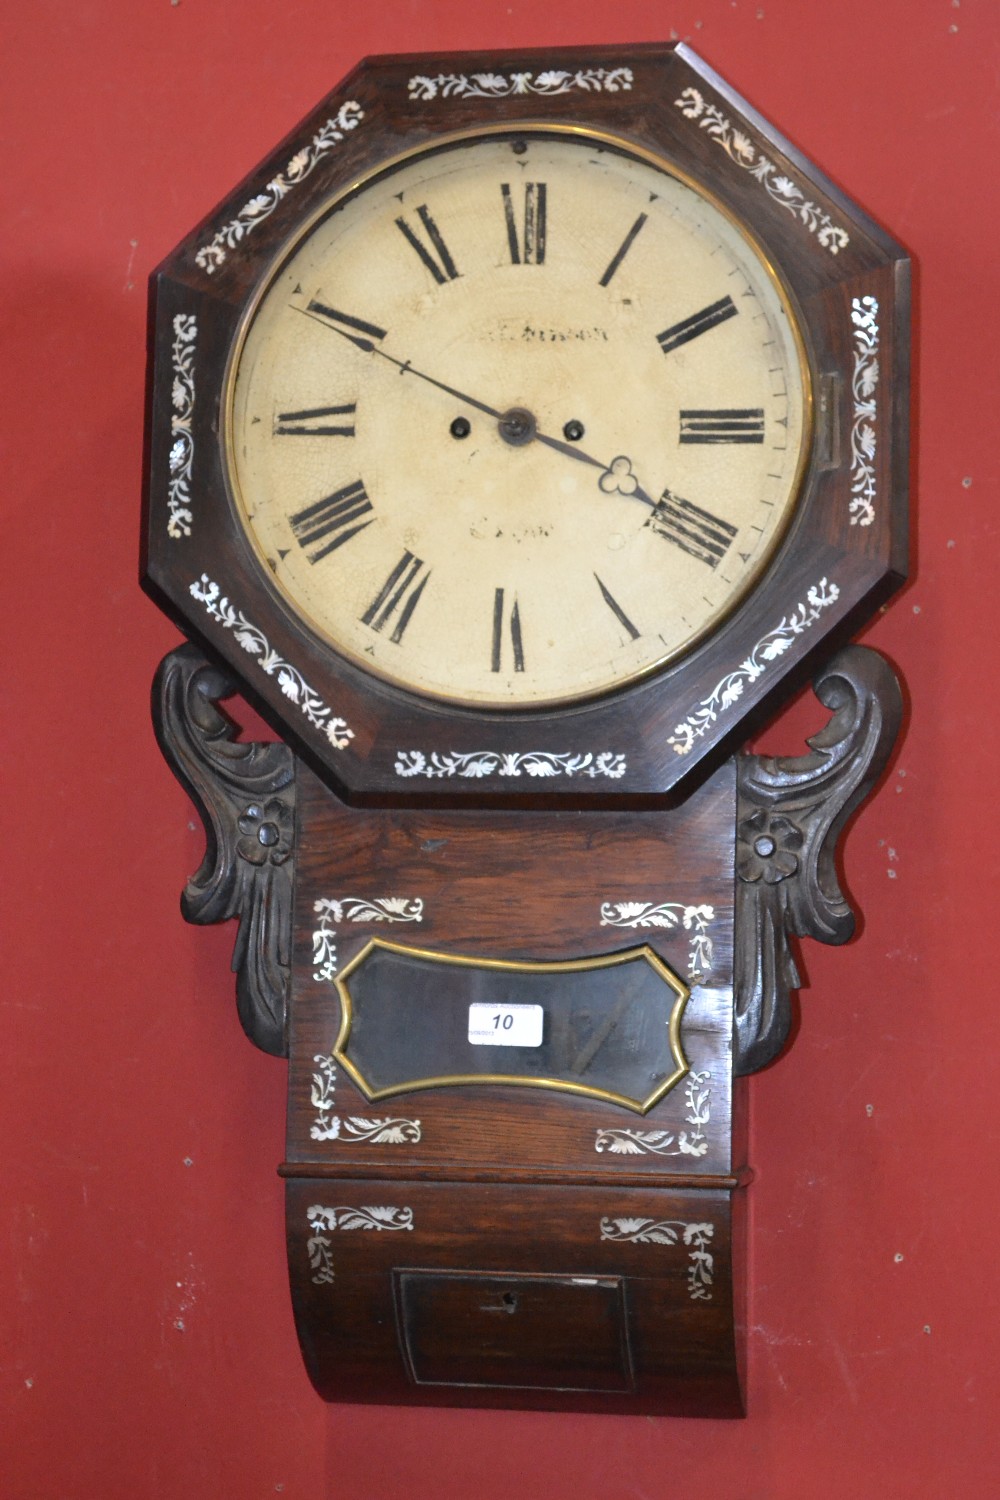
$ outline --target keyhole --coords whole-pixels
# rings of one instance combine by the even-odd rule
[[[509,1290],[499,1295],[497,1302],[488,1302],[480,1305],[480,1311],[489,1314],[512,1314],[517,1311],[518,1303],[518,1296],[513,1292]]]

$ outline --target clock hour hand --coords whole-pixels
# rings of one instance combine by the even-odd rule
[[[379,340],[385,336],[385,331],[360,319],[348,316],[312,298],[306,307],[296,309],[338,334],[364,353],[374,354],[395,366],[402,375],[411,375],[450,395],[462,403],[496,420],[500,436],[512,446],[521,446],[536,441],[575,460],[600,470],[599,489],[606,495],[620,494],[655,508],[656,503],[642,488],[632,470],[630,459],[623,454],[614,458],[610,466],[571,443],[539,431],[533,413],[523,408],[515,407],[502,411],[418,369],[408,360],[400,360],[381,347]]]
[[[611,465],[602,475],[598,485],[603,492],[609,494],[617,493],[640,500],[651,507],[655,507],[656,503],[642,488],[633,472],[630,459],[623,454],[613,460]]]
[[[609,495],[618,494],[634,499],[653,507],[655,503],[642,487],[632,470],[631,461],[625,454],[615,457],[609,465],[587,453],[576,444],[553,437],[534,428],[534,420],[529,413],[523,413],[532,423],[531,436],[538,442],[575,460],[586,464],[600,471],[599,487],[602,493]],[[501,435],[505,434],[501,424]]]
[[[556,438],[538,430],[533,414],[524,408],[512,408],[500,416],[498,424],[500,435],[515,447],[535,441],[600,471],[599,487],[604,494],[618,494],[641,501],[652,508],[656,504],[641,486],[632,470],[630,458],[623,455],[616,457],[609,466],[573,443]]]

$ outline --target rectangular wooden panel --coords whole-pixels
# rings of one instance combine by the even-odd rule
[[[622,1277],[588,1277],[407,1270],[393,1272],[400,1344],[410,1379],[417,1385],[630,1392],[634,1387]]]

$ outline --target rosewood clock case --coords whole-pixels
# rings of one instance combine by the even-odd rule
[[[163,752],[203,814],[207,854],[181,899],[189,921],[240,920],[233,962],[241,1022],[258,1046],[290,1060],[286,1182],[292,1298],[305,1362],[326,1399],[736,1416],[744,1409],[746,1075],[775,1059],[789,1035],[794,936],[845,942],[855,921],[836,881],[835,853],[844,822],[879,777],[900,723],[899,687],[875,653],[839,645],[901,581],[905,570],[908,266],[903,251],[686,47],[654,46],[368,60],[359,66],[170,256],[153,278],[144,585],[194,640],[164,660],[154,690],[154,716]],[[782,276],[801,323],[815,404],[811,448],[796,513],[767,571],[715,632],[662,671],[604,697],[547,710],[496,712],[431,701],[370,675],[313,634],[266,577],[228,495],[221,430],[231,352],[253,297],[300,226],[327,200],[401,152],[451,133],[518,124],[586,126],[676,162],[752,231]],[[814,688],[831,717],[803,755],[772,760],[732,751],[820,662]],[[471,1004],[542,1008],[541,1050],[470,1042]],[[244,744],[218,704],[240,690],[277,726],[281,742]]]

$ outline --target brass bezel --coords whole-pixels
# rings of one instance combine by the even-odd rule
[[[368,1100],[372,1102],[397,1095],[432,1089],[468,1085],[499,1085],[540,1088],[579,1095],[619,1106],[643,1116],[691,1070],[680,1038],[681,1021],[691,990],[647,944],[594,958],[558,961],[517,961],[443,953],[373,938],[334,979],[342,1007],[341,1025],[331,1054]],[[668,1022],[669,1046],[676,1065],[673,1073],[642,1101],[589,1085],[568,1083],[558,1078],[528,1078],[504,1074],[462,1074],[433,1076],[374,1090],[346,1054],[353,1017],[353,1006],[348,986],[348,980],[376,948],[445,965],[525,973],[577,972],[612,967],[635,961],[646,961],[675,995]]]
[[[312,211],[275,254],[241,315],[226,363],[220,402],[222,468],[228,499],[242,532],[259,563],[261,576],[280,603],[321,643],[357,669],[399,691],[430,704],[502,716],[530,714],[598,702],[646,680],[695,652],[705,640],[719,631],[745,601],[776,556],[800,508],[815,435],[814,379],[796,299],[760,238],[715,193],[671,160],[617,133],[567,122],[526,121],[484,124],[473,129],[446,132],[384,160],[352,180]],[[250,527],[236,472],[233,411],[236,379],[246,339],[259,307],[288,262],[321,221],[377,180],[415,159],[488,138],[533,134],[557,138],[572,137],[595,141],[621,155],[635,157],[679,181],[723,216],[744,240],[766,274],[785,313],[796,352],[802,391],[802,439],[790,491],[792,500],[767,549],[722,608],[680,646],[608,686],[553,698],[511,702],[495,702],[421,689],[385,671],[316,624],[272,572],[255,534]]]

